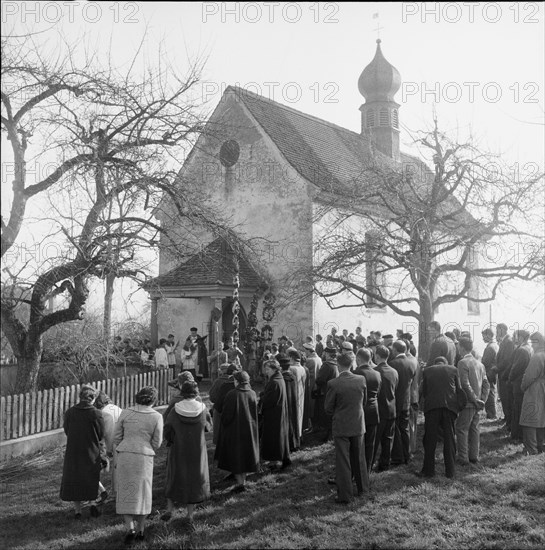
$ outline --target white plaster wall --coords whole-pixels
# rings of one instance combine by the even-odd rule
[[[465,298],[453,303],[440,306],[434,318],[441,323],[444,332],[457,327],[471,332],[477,352],[482,353],[484,346],[480,332],[491,324],[506,323],[511,331],[522,328],[532,331],[539,330],[543,332],[545,323],[544,306],[544,291],[542,283],[513,282],[505,285],[494,301],[480,304],[479,314],[474,314],[468,311],[468,303]],[[395,333],[397,327],[413,334],[413,338],[418,346],[418,325],[416,319],[395,314],[388,308],[378,310],[372,308],[368,309],[362,306],[331,310],[323,298],[315,298],[313,332],[327,335],[333,325],[340,331],[345,328],[354,333],[358,325],[366,336],[371,330],[379,330],[383,333]],[[476,252],[479,265],[497,265],[513,252],[510,248],[488,243],[481,246]],[[317,240],[330,225],[333,214],[330,214],[314,227],[314,235]],[[335,298],[335,304],[358,304],[357,299],[347,293]],[[448,259],[453,262],[461,251],[452,251]],[[350,220],[344,223],[353,229],[355,224]],[[446,285],[444,291],[453,290]],[[481,280],[480,285],[487,284]]]
[[[252,258],[257,269],[262,271],[272,283],[272,290],[277,296],[277,314],[272,324],[275,331],[275,338],[284,333],[302,342],[304,336],[312,332],[312,299],[297,304],[289,303],[280,290],[301,263],[310,262],[312,257],[311,217],[312,209],[307,184],[284,159],[268,136],[258,129],[255,121],[236,97],[227,95],[222,100],[210,120],[211,126],[218,129],[214,136],[202,136],[180,175],[197,188],[210,206],[220,211],[223,218],[243,237],[252,238],[255,254]],[[192,302],[169,307],[159,301],[160,335],[163,327],[174,321],[170,318],[195,318],[197,309]],[[240,158],[229,172],[219,161],[219,147],[226,139],[235,139],[240,145]],[[160,273],[166,272],[178,263],[163,253],[160,264]],[[213,238],[204,232],[196,230],[189,238],[201,240],[204,245]],[[263,325],[260,302],[258,310],[259,328]],[[198,322],[207,322],[211,308],[207,308],[207,316]],[[186,329],[178,325],[178,330]]]

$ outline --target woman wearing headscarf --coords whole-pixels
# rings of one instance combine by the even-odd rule
[[[104,421],[102,412],[93,406],[98,393],[92,386],[83,385],[79,395],[80,402],[67,410],[64,417],[64,431],[67,437],[60,494],[61,500],[73,502],[75,519],[81,518],[81,507],[83,501],[93,501],[97,498],[102,460],[101,453],[101,441],[104,436]]]
[[[218,462],[218,467],[234,474],[237,484],[233,491],[240,492],[245,490],[246,474],[259,471],[259,436],[258,427],[257,396],[250,386],[250,377],[246,371],[238,371],[233,375],[235,388],[226,395],[223,405],[221,416],[221,429],[215,453],[215,458]]]
[[[210,488],[207,449],[205,437],[205,432],[211,430],[211,418],[205,405],[197,399],[199,392],[197,382],[185,382],[182,386],[181,392],[182,400],[176,404],[166,419],[164,435],[167,442],[168,451],[166,473],[166,484],[167,512],[160,518],[167,522],[171,519],[176,503],[187,507],[187,519],[192,527],[195,506],[210,497]]]
[[[162,442],[163,434],[163,416],[153,409],[158,397],[158,392],[156,388],[149,386],[142,388],[135,396],[136,405],[122,411],[114,431],[116,508],[117,514],[123,515],[128,532],[125,538],[125,543],[130,544],[136,540],[144,540],[145,517],[151,513],[152,503],[152,488],[154,457]]]
[[[174,395],[169,401],[168,405],[166,409],[163,413],[163,417],[165,421],[176,403],[181,401],[183,398],[181,394],[181,390],[183,383],[188,381],[195,382],[193,375],[188,371],[182,371],[174,381],[168,382],[168,385],[178,390],[178,395]],[[197,399],[201,400],[200,395]]]
[[[281,461],[283,469],[291,465],[289,446],[289,418],[285,383],[280,370],[280,364],[274,359],[263,364],[268,380],[260,398],[259,407],[262,417],[261,450],[261,456],[263,460],[272,462],[271,469],[277,469],[277,462]]]

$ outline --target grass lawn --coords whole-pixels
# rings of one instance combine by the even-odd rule
[[[154,485],[154,510],[148,521],[145,541],[134,545],[135,549],[201,548],[543,548],[545,544],[545,454],[526,458],[520,452],[521,446],[512,446],[496,421],[485,420],[481,427],[481,464],[458,468],[456,480],[443,478],[442,454],[438,452],[437,477],[430,481],[418,478],[413,474],[422,464],[422,445],[411,464],[371,476],[371,495],[344,506],[334,504],[335,487],[327,484],[327,478],[333,473],[334,455],[332,443],[321,444],[311,440],[303,450],[293,455],[293,466],[289,471],[250,477],[247,493],[230,494],[232,486],[220,480],[226,475],[212,464],[210,451],[212,497],[196,514],[196,532],[189,534],[179,512],[167,525],[158,518],[166,503],[163,493],[166,450],[163,446],[156,457]],[[25,460],[15,460],[1,467],[1,523],[0,546],[6,549],[123,549],[124,526],[121,517],[115,515],[115,501],[110,497],[100,518],[91,519],[86,508],[80,521],[73,520],[70,504],[58,499],[64,449],[60,448]],[[419,437],[424,430],[419,426]]]

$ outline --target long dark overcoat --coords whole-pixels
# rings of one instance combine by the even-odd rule
[[[259,441],[257,399],[256,395],[248,383],[243,383],[227,394],[224,400],[221,416],[221,428],[214,459],[218,461],[218,468],[237,474],[255,472],[259,472]]]
[[[297,388],[295,377],[289,370],[283,370],[282,373],[286,388],[286,394],[288,410],[289,426],[289,442],[290,452],[292,452],[300,447],[300,439],[298,436],[298,411]]]
[[[198,416],[193,417],[180,415],[175,408],[169,414],[164,426],[164,438],[167,442],[168,448],[165,491],[166,497],[182,505],[202,502],[210,496],[210,489],[208,459],[205,432],[211,430],[211,416],[205,408]]]
[[[213,443],[217,445],[220,429],[221,431],[221,411],[226,394],[234,388],[233,377],[226,374],[221,374],[213,383],[209,391],[209,399],[214,405],[212,410],[213,418]],[[223,388],[224,384],[228,387]]]
[[[93,500],[97,498],[101,467],[100,442],[104,435],[104,421],[102,412],[86,402],[80,402],[66,411],[64,418],[64,429],[67,439],[60,493],[61,501],[80,501]]]
[[[280,372],[275,372],[268,381],[264,389],[260,402],[260,408],[262,413],[263,429],[261,436],[261,456],[263,460],[272,461],[289,460],[289,423],[286,388],[284,380]]]
[[[316,427],[321,427],[330,430],[332,421],[331,417],[326,414],[324,408],[325,398],[327,391],[327,383],[338,376],[338,370],[336,362],[330,361],[325,361],[320,368],[317,375],[315,383],[317,388],[318,394],[315,400],[314,419],[314,423]]]

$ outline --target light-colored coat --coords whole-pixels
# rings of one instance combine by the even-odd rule
[[[116,497],[116,514],[145,515],[151,513],[152,505],[153,464],[155,453],[162,443],[163,433],[163,416],[151,407],[138,404],[127,409],[123,410],[115,427],[114,436],[114,473]]]
[[[466,354],[459,362],[457,367],[462,388],[466,394],[468,401],[466,407],[476,407],[476,401],[479,399],[486,402],[490,387],[486,374],[484,365],[470,354]]]
[[[521,388],[524,393],[520,420],[519,425],[536,428],[545,428],[545,350],[539,350],[533,354],[528,366],[522,379]]]
[[[295,379],[297,407],[297,437],[301,438],[303,429],[303,422],[305,399],[305,386],[307,375],[306,370],[298,363],[289,367],[290,372],[292,373]]]

